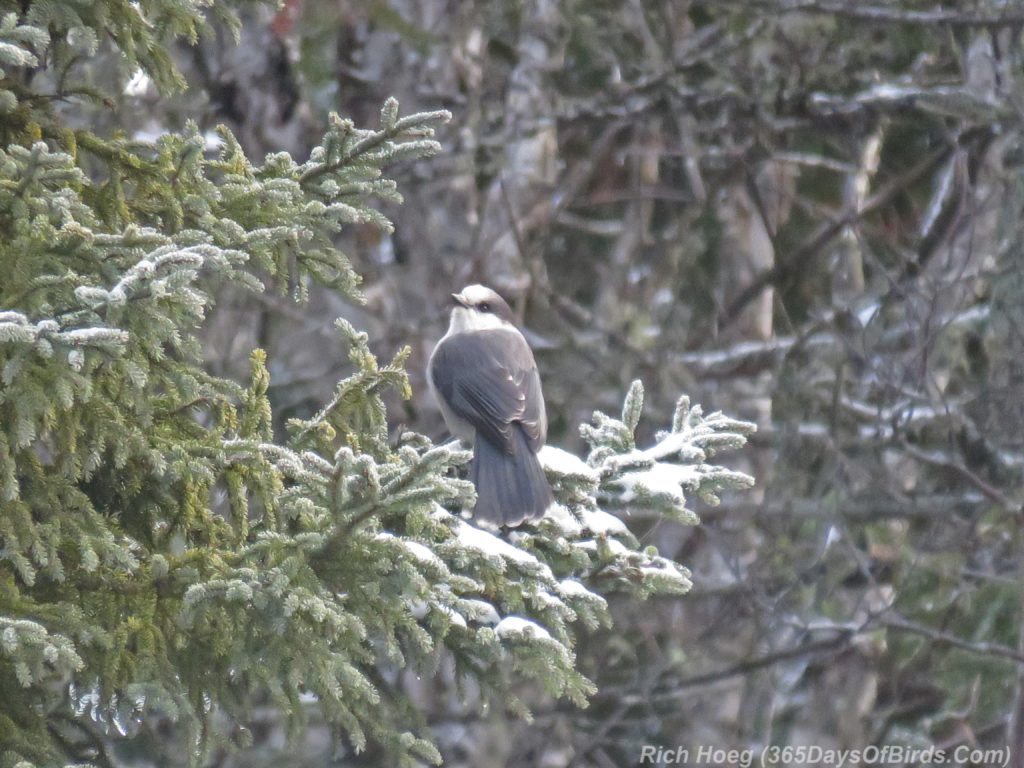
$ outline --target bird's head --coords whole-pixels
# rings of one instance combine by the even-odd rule
[[[475,284],[466,287],[459,293],[451,295],[454,305],[451,317],[452,329],[459,332],[514,327],[515,323],[513,312],[505,300],[493,290],[482,285]]]

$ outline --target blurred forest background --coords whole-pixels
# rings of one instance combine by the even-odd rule
[[[268,349],[275,418],[309,417],[326,401],[350,364],[332,322],[340,314],[370,333],[372,349],[384,358],[410,343],[414,399],[389,404],[394,422],[442,439],[446,430],[423,380],[423,365],[446,324],[445,298],[466,283],[485,282],[506,295],[529,331],[543,377],[554,445],[578,449],[578,427],[596,409],[615,411],[632,378],[646,383],[648,426],[667,422],[678,394],[758,423],[759,431],[733,465],[758,477],[758,488],[704,509],[697,529],[632,517],[631,530],[693,570],[695,587],[687,596],[617,607],[616,629],[593,635],[578,648],[583,671],[601,687],[588,710],[541,705],[532,724],[450,710],[450,693],[419,683],[448,766],[623,766],[637,763],[641,744],[746,746],[773,743],[845,748],[892,743],[928,746],[1024,744],[1024,653],[1022,523],[1024,456],[1024,272],[1022,268],[1024,5],[1013,0],[866,3],[825,0],[374,0],[288,0],[277,10],[251,10],[236,47],[228,34],[177,51],[191,90],[170,100],[108,56],[94,60],[95,78],[125,83],[119,103],[89,108],[68,104],[67,119],[103,133],[128,125],[142,138],[198,120],[215,145],[214,125],[226,122],[252,158],[283,149],[305,158],[331,110],[371,127],[385,98],[397,96],[405,112],[447,108],[455,117],[441,132],[442,156],[395,170],[406,203],[384,208],[397,231],[350,227],[343,247],[364,279],[366,306],[341,306],[336,295],[315,292],[305,307],[270,291],[260,296],[225,289],[210,323],[205,345],[212,372],[245,379],[252,346]],[[222,765],[322,765],[331,745],[313,728],[299,748],[286,748],[275,722],[254,730],[257,749],[223,757]]]

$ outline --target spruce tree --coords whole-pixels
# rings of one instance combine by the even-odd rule
[[[97,0],[0,3],[0,505],[0,766],[106,765],[116,744],[146,739],[156,720],[175,723],[175,749],[198,766],[214,745],[245,746],[254,702],[270,702],[297,734],[312,703],[332,727],[342,749],[359,751],[371,744],[397,766],[441,762],[423,718],[389,672],[410,666],[430,675],[444,657],[475,696],[525,716],[528,707],[511,692],[517,680],[534,679],[550,695],[584,705],[593,685],[574,668],[575,633],[609,623],[606,594],[682,593],[690,586],[687,569],[640,545],[619,515],[641,510],[695,524],[687,495],[714,503],[720,490],[748,487],[752,478],[709,463],[716,452],[741,446],[753,426],[679,402],[672,426],[648,449],[634,444],[644,394],[638,382],[629,391],[620,420],[598,413],[583,435],[591,448],[585,460],[549,446],[541,456],[559,501],[544,520],[506,535],[480,529],[460,514],[474,499],[463,468],[470,455],[456,444],[435,445],[418,433],[389,434],[383,396],[389,388],[408,395],[403,349],[387,364],[373,357],[365,335],[339,319],[336,330],[350,343],[351,373],[314,418],[290,422],[288,435],[273,435],[265,353],[253,349],[248,382],[229,381],[204,371],[197,334],[219,286],[287,286],[298,302],[313,281],[358,301],[358,276],[333,242],[341,228],[363,221],[390,228],[374,201],[400,199],[395,184],[381,174],[390,164],[439,152],[431,133],[445,112],[401,116],[393,99],[382,107],[379,128],[361,129],[336,115],[307,161],[280,152],[255,163],[224,128],[213,150],[195,125],[149,142],[76,128],[54,104],[106,98],[81,68],[102,42],[116,47],[129,71],[140,68],[166,93],[184,87],[168,47],[179,37],[195,42],[211,15],[233,26],[232,4],[218,0]]]

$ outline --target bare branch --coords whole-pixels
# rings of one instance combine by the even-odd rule
[[[825,14],[864,21],[924,25],[940,25],[984,27],[1012,26],[1024,24],[1024,11],[1014,10],[1008,3],[1000,14],[984,14],[948,9],[919,10],[854,3],[844,3],[825,0],[783,0],[779,2],[758,2],[754,4],[776,12],[791,13],[795,12]]]

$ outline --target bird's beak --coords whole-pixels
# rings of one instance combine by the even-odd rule
[[[451,296],[453,301],[456,305],[468,308],[470,305],[469,301],[461,294],[452,294]]]

